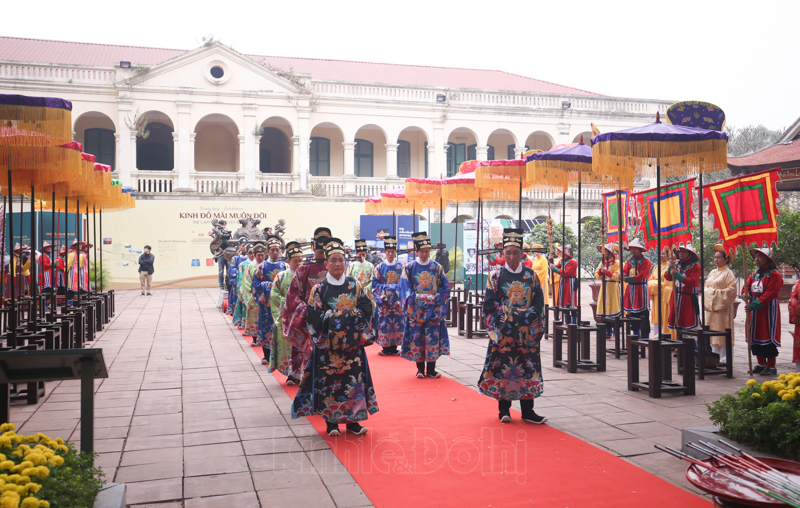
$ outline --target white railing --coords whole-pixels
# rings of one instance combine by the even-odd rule
[[[380,100],[394,100],[406,102],[422,102],[426,103],[437,102],[437,95],[444,95],[446,103],[457,105],[504,107],[564,110],[564,103],[568,103],[571,110],[605,113],[616,113],[652,115],[657,111],[665,115],[670,101],[644,100],[598,96],[535,94],[528,92],[511,92],[484,90],[451,92],[443,88],[390,85],[363,85],[355,83],[343,83],[318,81],[313,84],[313,92],[320,97],[333,97]]]
[[[130,176],[132,180],[131,187],[141,194],[147,193],[158,194],[170,194],[177,185],[177,175],[171,171],[137,171]]]
[[[335,177],[311,177],[311,186],[310,190],[318,195],[323,195],[314,189],[320,189],[324,191],[324,196],[344,196],[347,192],[347,186],[344,178],[340,176]],[[361,198],[370,197],[390,188],[390,185],[385,178],[376,178],[362,177],[356,179],[354,185],[355,195]],[[397,186],[397,180],[394,180],[394,186]]]
[[[191,188],[201,194],[211,194],[215,195],[228,194],[236,194],[240,192],[240,175],[236,172],[208,172],[202,171],[192,173],[192,179]]]
[[[257,186],[261,193],[277,195],[286,195],[291,194],[294,190],[294,180],[291,174],[260,173],[256,175],[257,181]]]
[[[115,68],[103,68],[83,66],[65,66],[34,64],[7,63],[0,63],[0,79],[27,81],[35,80],[57,83],[112,85],[117,79],[117,73]]]

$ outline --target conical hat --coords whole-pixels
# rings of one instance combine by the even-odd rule
[[[749,252],[752,257],[755,258],[757,253],[761,253],[769,258],[777,268],[777,263],[776,263],[773,250],[770,248],[757,248],[755,249],[751,249]]]
[[[640,249],[644,252],[648,251],[647,250],[645,246],[643,245],[639,239],[634,239],[625,247],[629,252],[631,248],[636,248]]]
[[[695,260],[699,259],[699,257],[695,249],[692,244],[686,244],[688,245],[678,247],[678,252],[680,253],[681,249],[689,252],[693,255]]]

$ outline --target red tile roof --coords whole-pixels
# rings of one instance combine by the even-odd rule
[[[777,165],[792,161],[800,161],[800,141],[794,141],[787,144],[775,144],[749,155],[737,157],[728,157],[728,165],[735,167],[756,166],[772,164]]]
[[[600,96],[600,94],[501,71],[423,66],[304,58],[248,55],[252,59],[286,70],[293,68],[296,73],[309,74],[315,79],[355,82],[449,87],[541,93]],[[152,66],[188,52],[183,50],[44,40],[7,37],[0,37],[0,61],[11,61],[52,64],[109,67],[120,61]]]

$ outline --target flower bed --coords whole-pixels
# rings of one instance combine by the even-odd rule
[[[6,423],[0,426],[0,476],[0,508],[91,508],[98,493],[103,484],[103,472],[91,466],[95,456],[87,454],[78,454],[73,445],[65,442],[60,438],[52,439],[41,433],[27,436],[15,433],[15,425]]]
[[[778,380],[767,381],[760,384],[754,379],[748,380],[745,386],[732,395],[723,395],[716,401],[707,405],[712,422],[720,426],[720,434],[738,442],[752,447],[760,451],[770,453],[789,460],[800,460],[800,391],[800,373],[780,375]]]

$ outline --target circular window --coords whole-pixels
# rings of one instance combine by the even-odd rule
[[[224,76],[225,72],[223,68],[219,66],[215,66],[210,69],[210,73],[212,77],[216,79],[220,79]]]
[[[206,64],[204,75],[208,81],[216,85],[220,85],[228,81],[232,75],[231,70],[225,62],[220,60],[212,60]]]

